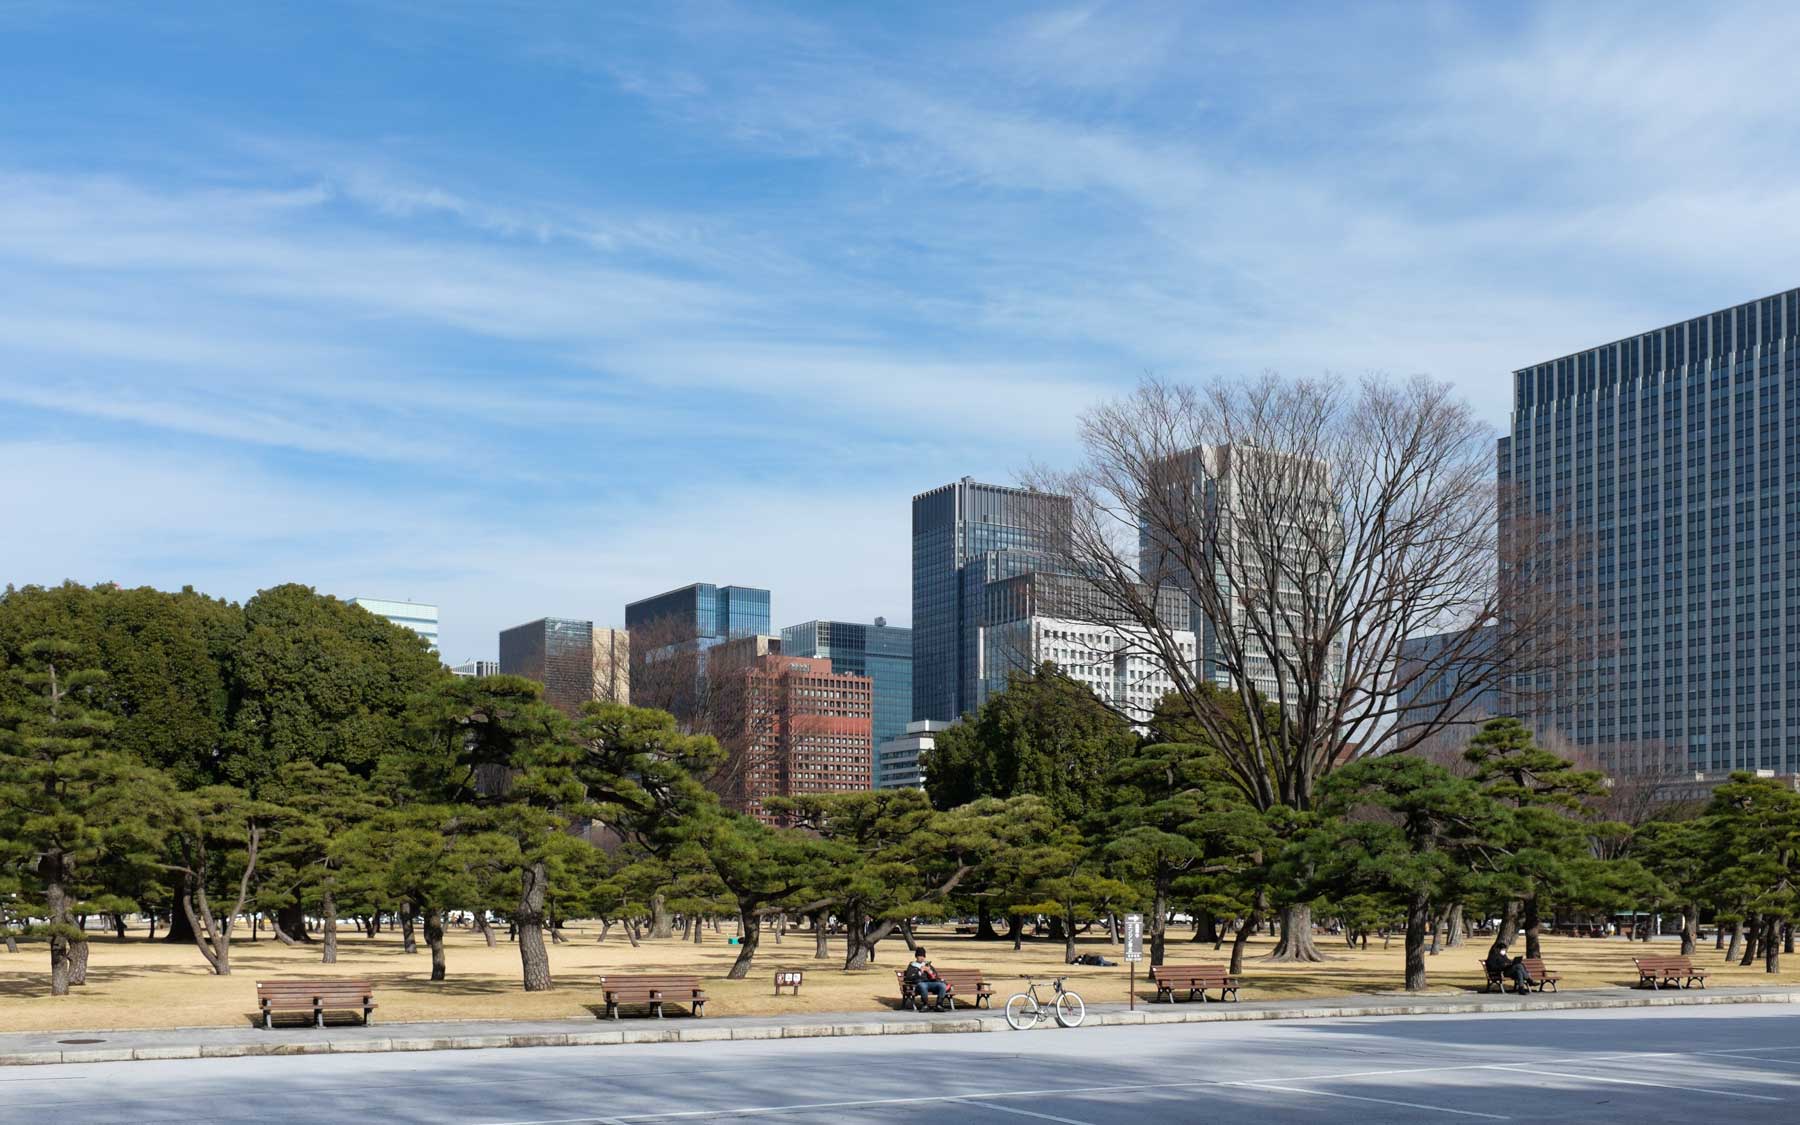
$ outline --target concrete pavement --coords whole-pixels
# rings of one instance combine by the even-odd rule
[[[1786,1004],[1734,1004],[1636,1009],[1507,1011],[1346,1020],[1165,1024],[998,1034],[776,1040],[498,1051],[331,1055],[46,1066],[0,1071],[0,1123],[64,1120],[239,1121],[276,1114],[324,1120],[455,1121],[469,1125],[596,1125],[776,1118],[798,1123],[1049,1121],[1072,1125],[1240,1119],[1271,1123],[1340,1121],[1349,1116],[1373,1122],[1731,1120],[1742,1125],[1793,1121],[1800,1110],[1800,1010]]]

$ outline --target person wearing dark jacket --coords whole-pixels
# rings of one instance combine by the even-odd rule
[[[1512,980],[1515,994],[1527,994],[1535,982],[1530,979],[1523,958],[1508,958],[1506,944],[1498,944],[1491,949],[1485,963],[1488,972]]]

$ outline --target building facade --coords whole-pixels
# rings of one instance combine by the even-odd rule
[[[789,656],[830,658],[835,671],[870,677],[874,686],[873,739],[879,744],[901,736],[909,725],[912,703],[912,630],[888,625],[885,619],[877,616],[873,624],[836,621],[812,621],[782,629],[781,652]]]
[[[1199,679],[1234,689],[1234,678],[1220,641],[1229,630],[1253,687],[1270,701],[1280,698],[1280,679],[1263,642],[1245,639],[1259,633],[1273,637],[1273,648],[1287,660],[1299,652],[1295,639],[1306,614],[1297,605],[1256,609],[1262,628],[1254,629],[1241,591],[1280,589],[1287,598],[1292,574],[1330,572],[1330,559],[1298,557],[1296,551],[1321,552],[1316,544],[1332,542],[1332,523],[1338,518],[1329,493],[1328,467],[1317,461],[1246,447],[1200,446],[1160,463],[1161,486],[1169,493],[1158,506],[1159,513],[1186,512],[1186,526],[1171,534],[1176,519],[1140,523],[1139,572],[1145,581],[1195,592],[1198,580],[1182,559],[1213,560],[1214,572],[1206,582],[1226,608],[1216,621],[1195,597],[1189,609],[1189,627],[1198,641],[1196,672]],[[1342,683],[1341,653],[1328,677],[1335,683]],[[1278,507],[1286,521],[1270,520],[1269,509]]]
[[[1572,665],[1522,684],[1538,727],[1557,731],[1607,772],[1625,775],[1663,768],[1671,756],[1682,770],[1707,773],[1733,769],[1800,771],[1800,450],[1800,290],[1790,290],[1514,371],[1511,430],[1497,448],[1504,535],[1536,537],[1545,582],[1583,611]]]
[[[653,647],[691,642],[704,649],[730,637],[771,633],[771,595],[767,589],[697,583],[628,604],[625,610],[625,630],[640,635]]]
[[[628,630],[602,627],[592,629],[592,643],[593,699],[598,701],[630,705],[630,640]]]
[[[1394,680],[1397,687],[1395,733],[1401,737],[1416,737],[1417,725],[1442,722],[1449,713],[1457,716],[1414,746],[1416,751],[1441,760],[1458,756],[1484,722],[1504,714],[1501,694],[1491,671],[1491,656],[1498,639],[1498,625],[1483,626],[1472,639],[1462,630],[1409,638],[1402,642]],[[1464,673],[1470,673],[1478,687],[1464,684]]]
[[[879,743],[876,748],[875,789],[923,789],[925,759],[934,748],[936,736],[954,724],[933,720],[922,720],[907,724],[901,735]]]
[[[498,674],[499,670],[498,662],[485,660],[473,659],[449,667],[450,672],[454,675],[465,677],[482,677]]]
[[[348,604],[359,606],[367,611],[412,631],[425,638],[434,653],[438,651],[439,633],[439,611],[437,606],[429,604],[358,597],[348,598]]]
[[[1010,676],[1050,663],[1074,680],[1088,686],[1102,701],[1143,729],[1163,697],[1177,687],[1166,659],[1149,631],[1108,609],[1103,595],[1092,583],[1066,575],[1043,572],[1030,572],[988,584],[981,636],[978,705],[1007,688]],[[1182,665],[1191,667],[1196,657],[1196,637],[1187,627],[1190,599],[1176,586],[1157,589],[1153,605]],[[1149,602],[1151,595],[1146,587],[1138,596]]]
[[[499,635],[499,669],[502,674],[525,676],[544,685],[544,699],[569,714],[575,715],[584,704],[593,699],[594,681],[593,626],[591,621],[545,618],[504,630]]]
[[[967,477],[913,497],[913,691],[911,719],[950,722],[976,707],[979,689],[980,632],[986,585],[991,581],[1039,567],[1065,547],[1070,509],[1069,498],[1022,489],[982,484]]]
[[[776,818],[764,807],[769,797],[870,790],[871,786],[873,683],[868,677],[835,672],[829,659],[792,657],[776,651],[750,657],[747,664],[717,662],[712,671],[716,689],[723,697],[719,712],[723,719],[716,733],[729,755],[717,783],[726,806],[774,824]]]

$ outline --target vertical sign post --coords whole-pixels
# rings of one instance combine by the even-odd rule
[[[1128,963],[1128,1008],[1135,1011],[1135,981],[1136,965],[1142,958],[1143,915],[1139,914],[1127,914],[1124,919],[1124,948],[1123,959]]]

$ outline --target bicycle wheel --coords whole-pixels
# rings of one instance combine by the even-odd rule
[[[1085,1004],[1077,993],[1065,991],[1057,997],[1054,1013],[1057,1023],[1064,1028],[1078,1027],[1085,1017]]]
[[[1022,1031],[1035,1027],[1042,1018],[1039,1002],[1027,992],[1013,995],[1007,1002],[1005,1012],[1006,1020],[1012,1029]]]

